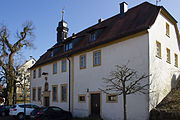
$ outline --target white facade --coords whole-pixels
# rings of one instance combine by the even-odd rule
[[[146,31],[141,32],[121,39],[119,39],[114,42],[109,43],[81,52],[75,54],[71,56],[71,99],[70,104],[71,110],[74,116],[87,117],[91,112],[91,95],[94,93],[100,93],[100,113],[101,117],[105,120],[123,120],[123,102],[122,95],[118,97],[118,103],[110,103],[106,102],[106,94],[100,91],[99,88],[102,88],[104,84],[102,78],[107,76],[109,72],[113,70],[115,65],[124,65],[128,63],[128,66],[136,70],[140,73],[146,73],[152,75],[146,79],[146,83],[150,83],[150,94],[142,95],[137,94],[135,95],[129,95],[127,98],[127,112],[128,120],[147,120],[149,116],[149,111],[159,103],[170,91],[173,85],[172,84],[179,76],[179,67],[174,66],[175,64],[174,54],[178,54],[178,65],[180,65],[179,59],[180,53],[180,42],[177,37],[177,32],[175,29],[175,24],[160,12],[157,17],[155,23]],[[69,84],[68,79],[69,79],[68,60],[67,61],[67,68],[66,72],[62,72],[61,69],[62,59],[56,61],[57,63],[57,73],[53,75],[53,63],[48,64],[40,66],[42,73],[44,72],[48,73],[47,80],[49,87],[50,106],[58,106],[68,111],[69,105],[69,101],[68,95],[67,98],[67,102],[61,102],[61,90],[60,88],[61,84]],[[37,69],[36,70],[36,74],[38,74],[38,68],[34,68],[31,72],[31,95],[32,97],[32,89],[36,89],[36,99],[34,100],[31,98],[32,103],[38,104],[42,103],[43,106],[44,102],[44,96],[45,76],[37,77],[33,79],[33,70]],[[93,52],[100,49],[101,53],[101,66],[93,66]],[[57,85],[58,90],[57,95],[57,101],[52,102],[52,85]],[[86,55],[86,69],[80,69],[80,55]],[[161,58],[156,57],[157,51],[156,45],[156,41],[161,42]],[[38,101],[37,98],[38,93],[37,90],[40,86],[42,88],[41,101]],[[170,56],[171,62],[169,63],[166,62],[167,56],[166,48],[170,49]],[[168,37],[166,34],[166,23],[168,23],[170,27],[170,34]],[[81,103],[78,99],[79,95],[85,95],[85,101]],[[67,95],[69,94],[68,88],[67,90]]]

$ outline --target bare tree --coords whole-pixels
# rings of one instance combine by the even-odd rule
[[[100,90],[107,94],[111,94],[122,95],[123,97],[124,116],[124,120],[127,120],[126,101],[127,95],[138,93],[147,94],[148,92],[149,87],[149,83],[143,80],[147,80],[145,78],[149,77],[149,75],[145,74],[140,74],[135,70],[130,68],[126,65],[121,65],[123,66],[116,65],[116,70],[110,72],[110,74],[107,78],[103,78],[103,79],[105,83],[104,89],[99,88],[101,89]]]
[[[7,27],[4,25],[0,25],[0,67],[1,73],[3,73],[6,80],[8,91],[7,89],[8,93],[9,104],[13,104],[15,98],[15,94],[16,76],[16,69],[14,65],[14,56],[18,54],[17,53],[25,47],[33,47],[32,41],[33,35],[33,27],[32,22],[27,22],[23,25],[23,29],[22,32],[18,32],[17,30],[16,36],[17,40],[10,40],[9,37],[10,36]]]

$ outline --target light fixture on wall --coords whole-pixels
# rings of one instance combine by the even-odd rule
[[[88,87],[86,92],[89,93],[89,89]]]
[[[48,77],[48,73],[44,72],[43,71],[42,75],[45,76],[45,80],[47,81]]]

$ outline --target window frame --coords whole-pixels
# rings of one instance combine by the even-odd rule
[[[177,67],[178,67],[178,56],[175,52],[174,54],[174,62],[175,62],[174,66]]]
[[[36,87],[32,88],[32,92],[33,90],[32,95],[32,100],[35,101],[36,101],[36,88],[34,88]],[[35,92],[34,93],[34,91],[35,91]]]
[[[52,100],[54,102],[58,102],[58,85],[52,85]],[[56,88],[56,94],[55,92],[56,99],[54,99],[54,89],[53,88]]]
[[[118,95],[116,94],[106,94],[106,103],[118,103]],[[116,100],[112,101],[108,99],[110,96],[114,96],[116,98],[114,99]]]
[[[81,55],[79,57],[79,61],[80,69],[86,69],[86,54]],[[81,61],[81,57],[84,57],[83,61],[84,60],[84,61],[83,64],[84,62],[84,66],[82,66]]]
[[[101,50],[97,50],[93,52],[93,67],[100,66],[101,64]],[[96,57],[100,59],[96,61],[100,61],[100,63],[96,64],[95,63],[95,57],[96,59],[95,53],[96,53],[100,52],[100,56]]]
[[[170,36],[170,26],[166,21],[166,34],[169,38]]]
[[[157,41],[156,42],[156,57],[160,58],[161,60],[161,43]],[[158,55],[158,51],[159,49],[159,54]],[[159,44],[159,48],[158,47]]]
[[[64,59],[62,60],[61,61],[61,72],[66,72],[67,70],[67,61],[68,60]],[[63,61],[64,62],[65,60],[65,70],[63,69],[64,65]]]
[[[61,90],[60,94],[61,93],[60,97],[61,95],[61,102],[67,102],[67,97],[68,99],[67,93],[67,84],[63,84],[59,85],[62,86],[60,88]],[[63,92],[62,87],[65,87],[66,87],[65,91],[66,89],[65,94],[66,99],[64,101],[62,96],[63,94]]]
[[[86,101],[86,95],[84,94],[79,94],[78,97],[78,102],[81,103],[85,103]],[[81,102],[80,97],[84,97],[84,101],[82,101]]]
[[[33,72],[33,79],[36,79],[36,69],[34,69]]]
[[[57,74],[57,70],[58,66],[57,68],[57,62],[54,62],[53,64],[53,74]],[[56,65],[56,72],[55,70],[55,66],[54,65]]]
[[[38,78],[41,78],[41,75],[42,71],[41,66],[38,70]]]
[[[42,87],[38,87],[38,101],[41,101],[41,97]],[[39,91],[40,89],[40,93],[39,95]],[[39,98],[40,98],[40,99],[39,100]]]
[[[166,62],[170,64],[171,62],[171,52],[169,48],[166,48],[166,59],[167,57]]]

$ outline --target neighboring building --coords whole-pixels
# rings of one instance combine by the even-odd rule
[[[24,103],[24,78],[25,80],[25,90],[26,88],[25,92],[26,96],[25,95],[26,99],[26,102],[30,102],[30,71],[28,69],[33,66],[36,62],[36,60],[35,59],[31,57],[30,60],[27,61],[22,65],[18,68],[19,73],[16,85],[16,103]]]
[[[3,93],[4,86],[1,84],[0,85],[0,105],[4,104],[5,100]]]
[[[100,19],[97,24],[67,38],[68,29],[67,24],[62,18],[57,28],[57,43],[44,54],[40,58],[31,69],[31,102],[37,104],[41,103],[46,106],[50,105],[54,106],[58,106],[66,110],[70,109],[74,116],[78,116],[83,117],[91,115],[100,115],[105,120],[123,120],[123,105],[122,96],[107,95],[99,90],[104,84],[102,78],[107,76],[109,72],[113,70],[115,65],[124,65],[129,62],[128,66],[135,69],[141,73],[152,74],[147,79],[147,83],[150,84],[149,88],[151,89],[148,94],[139,95],[139,94],[127,96],[127,106],[128,120],[147,120],[149,116],[149,111],[154,107],[168,94],[179,75],[178,71],[180,63],[179,61],[180,51],[180,38],[177,26],[177,22],[168,12],[164,7],[153,5],[147,2],[141,4],[128,10],[126,2],[122,2],[120,10],[122,12],[104,21]],[[69,82],[69,76],[70,78],[70,85]]]

